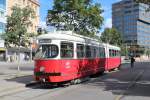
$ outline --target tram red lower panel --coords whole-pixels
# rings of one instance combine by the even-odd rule
[[[78,60],[74,59],[70,60],[71,59],[57,60],[35,60],[35,69],[34,69],[36,80],[39,80],[40,78],[44,78],[49,82],[61,82],[70,80],[78,78],[83,77],[94,74],[98,72],[111,69],[117,66],[118,63],[119,65],[119,61],[118,58],[114,59],[115,58],[109,59],[104,58],[100,59],[99,58],[95,59],[82,59]],[[43,67],[45,67],[44,68],[43,72],[40,72],[40,68]],[[38,73],[40,74],[37,74]]]
[[[110,58],[107,58],[107,62],[106,60],[107,63],[105,67],[105,70],[109,70],[119,67],[119,66],[121,63],[121,58],[117,57],[112,58],[114,57]]]

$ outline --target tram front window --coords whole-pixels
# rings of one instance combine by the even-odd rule
[[[58,47],[55,45],[43,45],[41,46],[40,46],[36,53],[35,58],[53,58],[57,57],[58,53]]]

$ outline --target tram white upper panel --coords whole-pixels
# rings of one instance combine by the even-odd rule
[[[53,32],[46,34],[41,35],[37,37],[38,40],[43,39],[59,40],[67,41],[71,41],[83,43],[88,44],[97,45],[112,49],[120,50],[120,48],[116,46],[110,45],[111,44],[100,43],[98,40],[91,38],[76,34],[71,31],[55,31],[57,32]]]
[[[57,31],[55,32],[46,34],[38,36],[37,40],[38,38],[38,40],[42,39],[46,39],[59,40],[74,41],[84,43],[91,44],[95,44],[99,45],[99,42],[95,39],[94,39],[80,35],[73,33],[69,31]]]

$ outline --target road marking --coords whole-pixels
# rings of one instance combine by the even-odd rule
[[[132,82],[131,80],[131,82],[125,90],[124,92],[123,92],[119,95],[115,97],[115,100],[121,100],[124,96],[125,92],[129,89],[134,86],[141,77],[145,71],[146,70],[142,70],[135,78]]]

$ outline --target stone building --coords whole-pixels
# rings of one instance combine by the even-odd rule
[[[7,13],[7,15],[10,15],[12,12],[12,7],[14,6],[18,6],[22,8],[28,6],[29,6],[34,10],[35,14],[35,16],[32,20],[32,26],[31,24],[28,28],[28,32],[31,33],[35,33],[36,35],[39,24],[40,17],[39,16],[39,9],[40,5],[38,0],[8,0]]]

